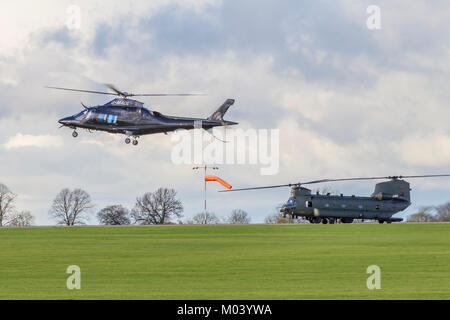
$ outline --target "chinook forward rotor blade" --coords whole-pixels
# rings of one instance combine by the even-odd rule
[[[260,187],[253,187],[218,191],[221,192],[244,191],[249,190],[270,189],[272,188],[287,187],[305,185],[322,183],[342,181],[350,181],[373,180],[382,180],[389,179],[394,180],[406,178],[410,179],[411,178],[419,178],[442,177],[450,177],[450,174],[440,174],[436,175],[413,175],[405,176],[401,175],[397,176],[370,177],[347,178],[335,179],[327,179],[315,180],[304,182],[294,183],[281,185],[277,185]]]
[[[298,184],[285,184],[283,185],[275,185],[271,186],[255,187],[243,188],[237,189],[223,190],[217,191],[220,192],[228,192],[241,191],[252,190],[267,189],[283,187],[288,187],[293,186]]]

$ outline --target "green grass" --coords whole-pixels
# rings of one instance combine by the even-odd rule
[[[116,227],[88,227],[8,228],[0,229],[0,299],[450,299],[450,224],[429,224],[307,225],[192,226]],[[66,285],[66,267],[77,264],[81,269],[81,290],[67,290]],[[368,290],[366,285],[368,265],[378,265],[381,269],[381,290]]]

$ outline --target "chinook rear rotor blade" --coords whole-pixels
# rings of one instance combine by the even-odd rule
[[[440,174],[438,175],[409,175],[405,176],[401,175],[397,176],[372,177],[347,178],[337,179],[329,179],[315,180],[307,182],[303,182],[301,183],[302,185],[309,184],[324,183],[328,182],[345,181],[351,181],[372,180],[376,180],[387,179],[394,180],[406,178],[410,179],[411,178],[419,178],[440,177],[446,177],[450,176],[450,174]]]
[[[397,176],[370,177],[347,178],[335,179],[325,179],[315,180],[304,182],[286,184],[260,187],[253,187],[218,191],[221,192],[243,191],[250,190],[269,189],[273,188],[286,187],[306,185],[322,183],[344,181],[351,181],[374,180],[386,180],[384,179],[396,180],[406,178],[410,179],[411,178],[422,178],[445,177],[450,177],[450,174],[439,174],[435,175],[409,175],[405,176],[401,175]]]

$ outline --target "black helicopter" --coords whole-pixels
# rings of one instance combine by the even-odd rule
[[[381,223],[401,222],[403,218],[391,217],[395,214],[404,210],[411,205],[410,196],[410,184],[402,178],[448,177],[450,176],[449,174],[439,175],[401,176],[373,177],[334,179],[325,179],[289,184],[226,190],[218,192],[227,192],[275,188],[282,187],[291,187],[291,195],[287,202],[281,207],[280,211],[285,218],[288,214],[293,218],[303,217],[311,223],[335,223],[338,219],[343,223],[351,223],[356,219],[360,219],[377,220]],[[381,182],[376,184],[374,192],[370,197],[364,196],[351,196],[324,194],[317,193],[313,194],[310,189],[301,186],[306,185],[339,181],[374,180],[381,180],[389,179],[390,181]]]
[[[227,121],[222,118],[230,106],[234,104],[235,99],[228,99],[209,117],[205,119],[200,118],[180,117],[164,115],[158,112],[145,107],[143,103],[133,99],[128,99],[131,97],[144,96],[193,96],[202,94],[136,94],[120,91],[112,85],[108,84],[106,86],[116,93],[56,87],[45,87],[53,89],[92,93],[99,94],[120,96],[103,105],[86,107],[82,102],[84,110],[72,116],[63,118],[58,121],[62,126],[68,127],[74,130],[71,136],[76,137],[78,136],[76,129],[80,128],[91,130],[105,131],[111,133],[119,133],[127,135],[125,143],[129,144],[133,137],[133,146],[138,144],[137,138],[143,135],[159,133],[165,133],[181,129],[193,129],[195,125],[201,121],[202,128],[206,130],[219,126],[237,125],[237,122]]]

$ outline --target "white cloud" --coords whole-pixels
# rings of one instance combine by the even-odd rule
[[[450,136],[446,135],[424,135],[412,134],[399,141],[392,144],[392,148],[406,164],[414,166],[425,166],[434,167],[445,166],[450,167]]]
[[[101,1],[79,0],[75,2],[68,0],[59,1],[51,0],[42,0],[38,2],[27,0],[17,0],[13,1],[2,1],[0,4],[0,28],[2,31],[2,37],[0,37],[0,46],[3,54],[12,54],[17,52],[17,50],[26,47],[29,35],[50,28],[59,28],[66,27],[70,12],[66,11],[71,5],[75,5],[80,8],[81,18],[81,28],[72,32],[84,40],[90,40],[98,23],[116,21],[119,17],[128,16],[132,17],[131,19],[137,20],[142,17],[150,17],[158,12],[162,8],[173,4],[200,13],[210,6],[219,6],[222,0],[163,0],[141,1],[136,0],[128,1],[112,0],[106,5]]]
[[[10,149],[28,147],[46,148],[55,147],[63,147],[63,141],[60,136],[44,135],[33,135],[17,133],[16,135],[8,139],[7,143],[4,143],[4,147],[9,150]]]

